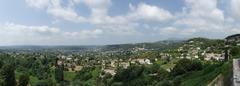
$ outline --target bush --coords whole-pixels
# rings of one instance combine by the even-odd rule
[[[142,66],[133,65],[135,66],[131,66],[126,69],[119,70],[115,76],[114,79],[114,81],[119,82],[130,82],[130,81],[135,79],[141,75],[144,69]]]
[[[201,70],[203,66],[201,62],[198,60],[192,60],[186,59],[182,59],[178,61],[176,65],[173,69],[172,71],[172,75],[175,76],[183,74],[188,72],[193,71]]]
[[[173,83],[174,86],[179,86],[180,85],[182,81],[181,82],[182,78],[181,76],[176,76],[178,77],[174,78]]]
[[[35,86],[50,86],[47,81],[41,81],[37,83],[36,82]]]
[[[166,80],[165,80],[161,82],[160,81],[159,86],[172,86],[172,83],[170,81]]]
[[[27,86],[29,82],[29,75],[27,74],[22,74],[24,75],[20,75],[19,82],[19,86]]]
[[[3,81],[2,85],[3,83],[3,86],[15,86],[16,84],[15,78],[15,74],[14,70],[15,72],[15,67],[13,65],[7,64],[8,65],[4,65],[2,68],[1,72],[0,73],[1,73],[0,76],[0,77]]]
[[[230,53],[233,57],[240,56],[240,48],[238,47],[233,47],[230,52]]]

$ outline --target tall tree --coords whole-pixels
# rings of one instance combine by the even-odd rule
[[[5,86],[16,86],[15,76],[15,72],[13,71],[15,71],[15,67],[12,65],[4,65],[2,68],[0,75],[1,78],[3,82],[2,85]]]
[[[64,66],[62,65],[58,65],[57,67],[56,65],[55,74],[55,78],[58,83],[59,83],[63,81],[64,81],[64,72],[63,74]]]
[[[174,75],[175,76],[183,74],[190,71],[194,71],[201,70],[203,67],[202,63],[200,62],[202,61],[197,60],[193,60],[185,59],[186,58],[179,60],[176,64],[176,65],[171,72],[173,76]]]
[[[20,76],[19,81],[19,86],[27,86],[29,82],[29,75],[28,74],[24,74]]]
[[[3,64],[2,60],[1,62],[0,60],[0,70],[2,68]]]

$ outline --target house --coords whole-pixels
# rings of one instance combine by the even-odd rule
[[[200,57],[196,55],[193,57],[197,59]]]
[[[137,63],[141,64],[152,64],[150,60],[148,59],[134,59],[130,62],[133,63],[139,62]]]
[[[209,60],[213,59],[218,60],[223,60],[224,59],[224,55],[222,54],[208,53],[206,53],[204,60]]]
[[[103,71],[106,73],[108,73],[112,75],[113,77],[116,73],[114,69],[104,69]]]
[[[130,64],[129,62],[121,62],[120,65],[121,66],[126,69],[127,68],[131,65]]]
[[[149,59],[145,59],[145,63],[148,64],[152,64],[150,60]]]

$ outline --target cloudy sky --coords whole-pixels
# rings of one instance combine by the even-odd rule
[[[115,44],[128,43],[147,42],[163,40],[175,38],[189,38],[196,37],[219,38],[223,38],[228,35],[240,33],[240,0],[0,0],[0,45],[92,45]]]

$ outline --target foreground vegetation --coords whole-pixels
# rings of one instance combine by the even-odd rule
[[[216,77],[223,77],[224,83],[226,85],[230,85],[231,73],[232,68],[232,64],[231,60],[227,61],[224,61],[220,59],[217,60],[212,58],[209,60],[205,60],[205,55],[201,55],[201,53],[214,53],[218,54],[223,52],[223,48],[224,42],[221,40],[213,40],[201,38],[196,38],[184,42],[167,43],[170,44],[175,44],[174,48],[172,46],[163,50],[155,49],[151,49],[151,47],[157,45],[157,44],[152,45],[145,49],[136,51],[136,48],[130,48],[133,46],[127,45],[128,46],[121,45],[122,49],[118,48],[115,50],[116,46],[110,46],[109,50],[105,47],[102,51],[92,50],[80,53],[75,51],[67,52],[64,50],[59,50],[53,51],[43,50],[31,52],[27,52],[23,50],[1,50],[0,55],[0,86],[25,86],[29,85],[34,86],[204,86],[208,85],[213,82]],[[230,53],[232,58],[240,57],[240,47],[231,47],[231,51]],[[68,55],[72,58],[69,60],[62,59],[64,55]],[[145,59],[146,62],[142,63],[136,61],[140,59]],[[115,73],[106,72],[107,69],[113,69]],[[83,67],[79,70],[76,69],[76,66]],[[126,66],[120,64],[124,63],[130,64]],[[134,45],[135,46],[139,46],[142,44]],[[116,61],[112,66],[112,64],[116,59]],[[193,56],[199,56],[197,58]]]

